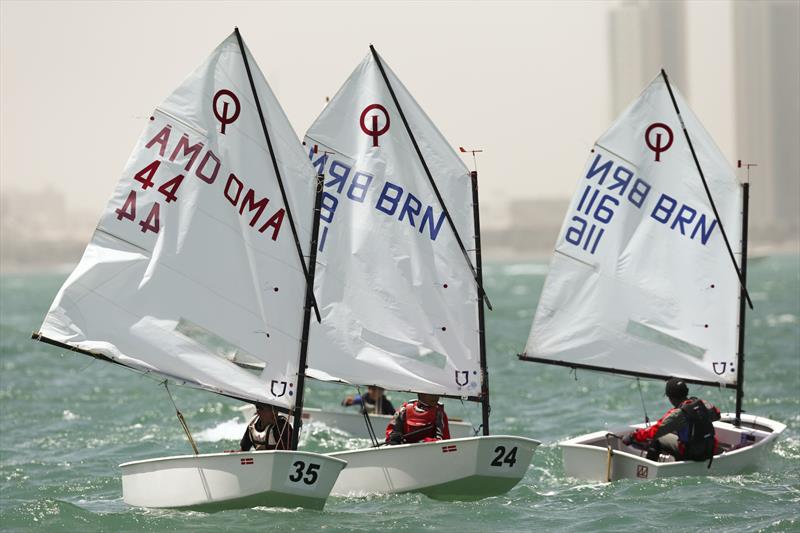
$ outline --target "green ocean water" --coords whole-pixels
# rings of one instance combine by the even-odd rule
[[[514,355],[523,348],[547,266],[540,264],[488,264],[485,283],[496,311],[486,313],[492,399],[492,432],[534,437],[542,442],[524,479],[506,495],[469,503],[439,502],[414,494],[352,498],[330,498],[324,511],[261,508],[212,514],[131,508],[122,503],[119,462],[191,452],[162,386],[133,372],[29,340],[66,276],[62,274],[0,276],[0,528],[4,531],[42,530],[53,531],[253,531],[426,531],[629,531],[642,529],[721,531],[800,531],[800,257],[783,255],[750,262],[750,288],[756,308],[748,317],[745,410],[789,425],[770,456],[768,466],[758,473],[718,478],[693,477],[645,482],[624,481],[611,484],[593,484],[565,478],[557,441],[604,427],[643,420],[642,408],[635,380],[578,371],[576,379],[567,369],[519,362]],[[238,403],[209,393],[174,387],[173,395],[205,452],[219,451],[235,446]],[[306,448],[317,452],[356,447],[367,443],[350,441],[322,427],[310,427],[304,436]],[[308,406],[338,409],[340,399],[353,389],[313,382],[308,388]],[[659,416],[667,407],[660,382],[642,382],[649,417]],[[692,392],[706,397],[724,410],[734,410],[732,392],[695,388]],[[479,409],[451,401],[446,410],[479,423]],[[390,396],[397,406],[406,396],[397,393]]]

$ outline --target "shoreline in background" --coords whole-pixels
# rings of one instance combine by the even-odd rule
[[[22,253],[10,254],[4,238],[0,242],[0,275],[70,273],[76,266],[86,246],[85,242],[72,241],[44,242],[29,242],[21,251],[19,246],[11,246],[13,251]],[[483,259],[485,263],[549,263],[552,253],[552,248],[521,249],[504,246],[485,246],[482,251]],[[798,240],[764,244],[750,242],[749,259],[754,260],[771,256],[800,255],[800,237]]]
[[[63,192],[49,188],[36,191],[5,190],[0,195],[0,274],[70,272],[78,262],[95,229],[100,214],[70,207]],[[557,197],[527,198],[513,199],[505,205],[485,204],[481,206],[483,257],[486,262],[516,262],[549,263],[555,243],[571,200]],[[751,218],[749,251],[751,258],[773,255],[800,254],[800,220],[790,218],[780,225],[758,224]],[[470,236],[462,235],[466,244]],[[36,205],[39,209],[31,210],[30,205]]]

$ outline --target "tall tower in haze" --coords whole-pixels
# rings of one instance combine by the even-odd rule
[[[752,174],[751,199],[751,225],[757,238],[769,241],[797,241],[800,228],[800,61],[797,54],[800,49],[800,4],[796,0],[763,2],[759,1],[741,0],[733,3],[734,45],[734,75],[736,92],[737,156],[745,161],[759,164]]]
[[[684,95],[688,96],[688,73],[686,57],[687,39],[685,3],[681,0],[658,2],[634,0],[625,0],[616,7],[612,8],[609,15],[609,31],[611,87],[611,103],[612,119],[621,113],[659,72],[661,68],[665,68],[670,78],[681,90]]]

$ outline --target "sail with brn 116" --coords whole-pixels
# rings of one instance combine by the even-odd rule
[[[746,239],[746,191],[710,136],[663,71],[595,143],[562,226],[522,360],[652,379],[678,377],[691,383],[736,389],[741,399],[744,338]],[[705,473],[705,465],[680,460],[665,466],[640,456],[640,452],[620,444],[613,434],[601,431],[562,443],[565,468],[571,476],[609,481],[627,477],[643,478]],[[747,415],[741,416],[738,400],[736,411],[715,424],[718,437],[727,450],[714,460],[710,473],[732,473],[748,467],[769,448],[782,429],[780,423]],[[754,443],[746,449],[734,449],[741,442]]]

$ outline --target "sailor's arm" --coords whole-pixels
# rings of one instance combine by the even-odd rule
[[[632,433],[633,440],[641,443],[656,439],[671,432],[676,431],[680,428],[680,418],[676,418],[676,415],[682,415],[681,410],[672,408],[662,418],[648,428],[642,428],[638,429]]]
[[[678,432],[686,423],[686,417],[682,410],[678,409],[673,409],[670,413],[661,420],[659,425],[652,437],[652,439],[657,439],[665,435]]]
[[[249,451],[252,447],[252,443],[249,432],[247,427],[243,436],[240,442],[240,451]]]
[[[395,410],[391,402],[384,396],[381,398],[382,404],[381,414],[392,414],[396,411]]]
[[[403,432],[405,417],[405,407],[401,407],[392,418],[386,429],[386,442],[390,444],[402,444]]]
[[[706,400],[702,400],[710,416],[712,422],[720,420],[721,418],[720,410],[715,406]]]
[[[442,407],[437,414],[436,423],[436,438],[440,440],[446,440],[450,439],[449,425],[449,421],[445,411]]]

